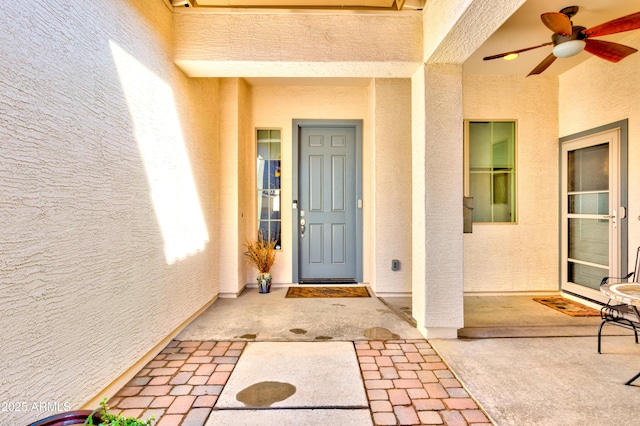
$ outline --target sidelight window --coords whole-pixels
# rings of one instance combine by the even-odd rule
[[[258,223],[258,234],[268,240],[276,240],[276,249],[281,249],[281,131],[277,129],[257,129],[257,191]]]

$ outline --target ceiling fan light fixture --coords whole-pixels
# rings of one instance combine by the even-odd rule
[[[517,58],[518,58],[519,54],[517,53],[512,53],[505,56],[504,55],[504,60],[509,61],[513,60]]]
[[[553,51],[554,56],[561,58],[566,58],[574,56],[578,54],[583,51],[586,44],[585,40],[570,40],[554,46]]]

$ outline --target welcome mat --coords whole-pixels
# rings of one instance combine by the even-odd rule
[[[600,311],[597,310],[579,303],[572,300],[561,297],[540,297],[538,298],[533,298],[533,300],[558,311],[571,316],[578,317],[583,317],[600,316]]]
[[[328,286],[321,287],[289,287],[285,298],[326,298],[357,297],[370,297],[367,287],[359,286],[348,287]]]

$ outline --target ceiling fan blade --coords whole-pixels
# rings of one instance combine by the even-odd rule
[[[606,41],[590,39],[586,39],[586,44],[584,50],[603,59],[613,62],[618,62],[631,54],[637,52],[637,49],[617,43]]]
[[[546,70],[556,59],[556,55],[555,57],[552,52],[549,56],[548,56],[531,71],[527,76],[529,76],[539,74]]]
[[[572,25],[569,17],[563,13],[557,12],[549,12],[541,15],[541,19],[544,25],[552,31],[557,34],[561,35],[568,36],[572,34]]]
[[[516,54],[535,49],[545,46],[554,44],[552,43],[554,42],[547,42],[549,43],[544,43],[537,46],[530,47],[522,49],[516,50],[511,51],[495,55],[484,57],[483,60],[491,60],[505,57],[506,56],[512,54]]]
[[[624,32],[640,28],[640,11],[632,14],[621,17],[596,26],[583,30],[582,32],[589,37],[595,37]]]

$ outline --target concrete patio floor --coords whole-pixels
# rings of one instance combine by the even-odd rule
[[[219,299],[208,309],[192,322],[177,336],[175,340],[227,340],[258,341],[349,341],[375,339],[389,340],[396,336],[405,339],[424,339],[420,332],[376,297],[360,298],[286,298],[287,288],[274,288],[269,294],[260,294],[255,288],[246,290],[236,299]]]
[[[460,338],[456,340],[430,340],[430,343],[460,380],[497,425],[577,425],[630,424],[636,422],[640,397],[640,380],[633,386],[624,386],[625,382],[640,371],[640,345],[636,345],[630,331],[610,325],[604,326],[602,354],[597,354],[597,334],[600,317],[572,317],[535,302],[528,296],[493,297],[489,296],[466,296],[465,301],[465,328],[459,331]]]
[[[577,318],[557,312],[526,297],[465,297],[465,326],[458,340],[425,340],[410,323],[410,298],[380,299],[375,298],[285,299],[286,288],[275,288],[268,294],[258,294],[256,289],[248,289],[237,299],[220,299],[179,334],[173,342],[110,401],[113,410],[138,417],[156,416],[158,425],[321,424],[445,424],[558,425],[625,423],[636,417],[640,386],[624,386],[624,382],[640,370],[640,347],[625,330],[606,325],[602,356],[597,354],[596,339],[599,317]],[[349,397],[339,397],[342,388],[350,388]],[[255,402],[266,396],[268,404]]]

